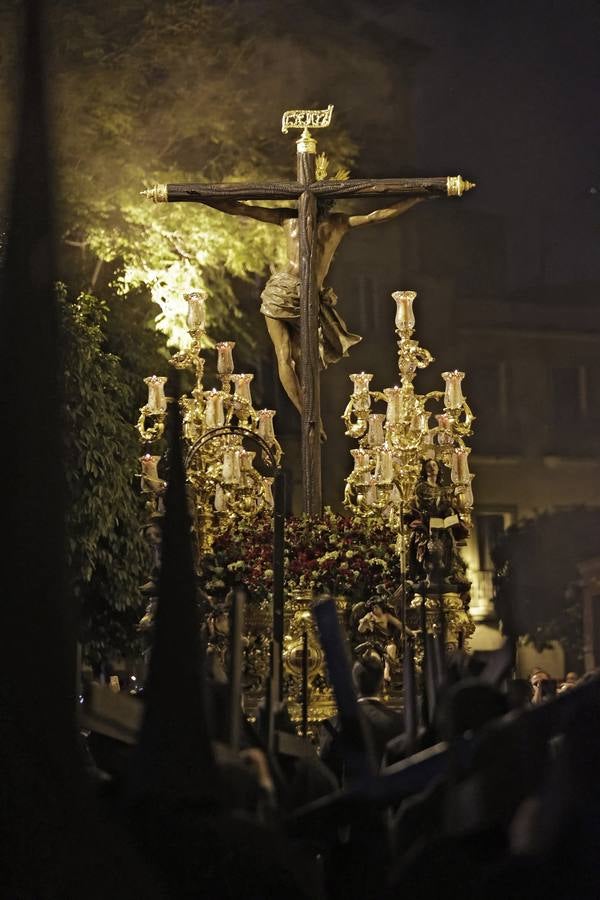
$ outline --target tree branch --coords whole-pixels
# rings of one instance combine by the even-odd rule
[[[98,259],[93,273],[90,285],[90,290],[93,290],[95,287],[102,267],[104,262],[102,259]]]
[[[83,249],[87,247],[88,243],[87,239],[83,241],[77,241],[71,240],[67,238],[63,238],[63,242],[67,245]]]

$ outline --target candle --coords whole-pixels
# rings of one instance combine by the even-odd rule
[[[215,490],[214,503],[214,507],[217,513],[221,513],[225,511],[226,505],[226,497],[222,487],[219,483]]]
[[[159,477],[157,469],[157,465],[161,458],[161,456],[146,454],[139,458],[142,470],[141,487],[142,492],[147,493],[156,493],[161,491],[164,487],[164,483]]]
[[[368,451],[363,449],[352,449],[350,452],[354,460],[354,466],[353,475],[357,477],[354,478],[355,483],[359,485],[364,485],[369,483],[370,473],[370,456]]]
[[[232,448],[226,448],[223,455],[222,472],[222,479],[225,484],[239,484],[241,479],[240,460],[240,455],[239,450]]]
[[[458,490],[459,508],[468,512],[472,509],[474,501],[473,493],[471,483],[475,476],[473,474],[469,474],[467,483],[462,485]]]
[[[144,379],[144,383],[148,386],[148,391],[147,412],[151,415],[159,415],[164,413],[167,408],[167,400],[164,393],[164,386],[167,381],[166,377],[153,375]]]
[[[257,454],[253,451],[242,449],[238,451],[241,475],[241,483],[247,487],[253,487],[254,483],[252,479],[253,467],[254,459]]]
[[[474,502],[473,492],[470,482],[474,476],[472,474],[470,477],[469,483],[464,493],[464,501],[465,509],[472,509]]]
[[[381,414],[370,414],[368,418],[368,426],[367,443],[369,447],[375,447],[383,445],[384,441],[384,436],[383,423],[385,419],[385,415]]]
[[[419,431],[424,437],[426,442],[430,443],[429,434],[429,425],[430,415],[426,410],[422,410],[414,414],[412,424],[413,429]]]
[[[231,449],[226,449],[223,454],[223,458],[221,472],[221,477],[224,483],[230,484],[233,480],[233,463],[234,451]]]
[[[263,488],[266,505],[267,504],[271,509],[274,505],[274,500],[273,496],[272,491],[273,478],[269,478],[265,477],[263,480]]]
[[[188,304],[188,310],[186,320],[188,330],[192,335],[204,331],[206,322],[206,311],[205,306],[206,296],[205,292],[195,291],[183,295]]]
[[[415,326],[415,318],[413,310],[413,302],[417,295],[414,291],[398,291],[391,294],[396,303],[397,307],[395,319],[395,325],[398,332],[406,336],[411,334]]]
[[[349,376],[354,385],[353,394],[357,395],[369,390],[369,384],[374,375],[362,372],[358,374],[356,373]]]
[[[375,477],[380,484],[388,484],[392,482],[393,478],[393,460],[392,455],[389,450],[381,448],[377,450],[377,454],[375,472]]]
[[[468,457],[471,451],[469,447],[460,447],[453,450],[451,468],[451,481],[456,484],[469,482],[470,474],[468,464]]]
[[[234,370],[234,366],[232,352],[236,342],[227,341],[217,343],[216,347],[218,355],[217,360],[217,368],[218,374],[227,376],[232,374]]]
[[[386,424],[390,426],[395,426],[401,423],[402,415],[402,388],[396,386],[392,388],[386,388],[383,392],[386,398],[387,405]]]
[[[374,375],[362,372],[353,374],[349,376],[353,384],[353,390],[352,399],[354,409],[358,412],[365,412],[369,409],[371,401],[369,390],[369,384]]]
[[[462,394],[461,383],[465,373],[454,370],[455,371],[442,373],[442,377],[445,382],[445,389],[444,404],[447,409],[456,410],[460,409],[464,403],[464,398]]]
[[[215,389],[211,391],[206,393],[206,407],[204,415],[204,423],[207,428],[215,428],[224,425],[224,417],[223,398],[222,394]]]
[[[231,380],[235,384],[234,399],[238,401],[252,406],[252,400],[250,388],[250,384],[253,379],[253,374],[245,374],[231,375]]]
[[[273,419],[275,415],[275,410],[266,409],[258,410],[258,434],[265,442],[268,446],[272,446],[276,441],[273,425]]]

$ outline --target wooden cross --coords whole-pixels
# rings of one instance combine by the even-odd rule
[[[285,134],[289,128],[303,128],[301,136],[297,141],[297,181],[268,183],[172,184],[156,185],[143,193],[155,202],[216,202],[228,200],[297,200],[300,273],[300,318],[302,410],[301,419],[303,508],[308,515],[320,515],[322,508],[320,423],[320,385],[318,328],[319,300],[316,273],[317,201],[344,198],[370,198],[437,195],[460,196],[474,185],[458,176],[401,179],[351,179],[342,181],[333,179],[316,180],[316,140],[311,136],[309,128],[324,127],[330,123],[333,106],[324,110],[294,110],[283,113],[282,130]]]

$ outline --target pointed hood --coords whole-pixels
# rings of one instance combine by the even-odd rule
[[[65,488],[61,435],[62,385],[59,316],[55,286],[52,186],[44,84],[45,80],[40,3],[27,2],[23,10],[24,37],[22,62],[21,111],[15,143],[11,202],[4,263],[0,272],[2,388],[4,435],[2,443],[2,472],[9,485],[2,498],[8,527],[1,545],[5,554],[3,573],[15,586],[14,592],[4,591],[2,607],[2,633],[7,637],[1,658],[0,698],[2,709],[14,710],[24,735],[55,749],[57,766],[71,765],[75,732],[74,698],[76,679],[76,650],[74,606],[65,589]]]
[[[3,843],[2,895],[17,897],[116,896],[119,889],[133,897],[134,886],[145,897],[155,897],[153,885],[132,858],[122,837],[100,824],[95,806],[86,789],[76,721],[76,607],[65,586],[65,494],[61,425],[62,386],[61,333],[55,284],[52,185],[45,92],[43,5],[39,0],[29,0],[21,5],[23,33],[20,115],[16,137],[7,241],[0,264],[1,340],[3,421],[2,470],[8,488],[2,494],[7,527],[3,540],[5,589],[0,604],[0,625],[4,638],[0,664],[0,831]],[[113,859],[114,866],[106,868],[106,858]]]
[[[132,782],[133,793],[138,796],[159,795],[165,798],[183,797],[202,802],[214,799],[215,767],[206,718],[203,656],[192,549],[191,519],[188,510],[185,476],[181,445],[181,420],[178,403],[170,402],[167,417],[169,472],[165,504],[166,512],[163,534],[162,561],[159,583],[159,598],[150,666],[145,691],[146,706]]]

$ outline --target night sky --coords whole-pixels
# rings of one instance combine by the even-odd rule
[[[331,55],[343,54],[345,25],[350,22],[354,35],[381,47],[381,59],[389,63],[397,59],[396,81],[382,97],[367,73],[344,97],[327,79],[326,61],[321,59],[322,75],[319,103],[336,102],[334,125],[351,115],[362,154],[368,154],[375,140],[372,127],[375,117],[391,122],[395,113],[394,96],[401,99],[410,80],[412,172],[392,163],[407,157],[389,136],[390,150],[386,171],[370,171],[371,176],[460,173],[479,185],[464,207],[502,218],[506,236],[506,286],[508,290],[600,280],[600,3],[594,0],[333,0],[327,4],[309,0],[248,0],[241,8],[245,26],[259,39],[267,21],[277,20],[283,33],[305,34],[310,45],[310,27],[330,36]],[[293,69],[286,62],[290,106],[294,103]],[[403,54],[415,55],[407,70],[402,69]]]
[[[479,184],[468,203],[474,209],[504,216],[507,228],[507,283],[510,289],[545,283],[570,283],[600,279],[600,112],[600,4],[591,0],[505,0],[488,3],[428,0],[411,4],[373,4],[386,27],[431,48],[419,66],[415,80],[414,105],[417,158],[425,172],[459,171]]]

